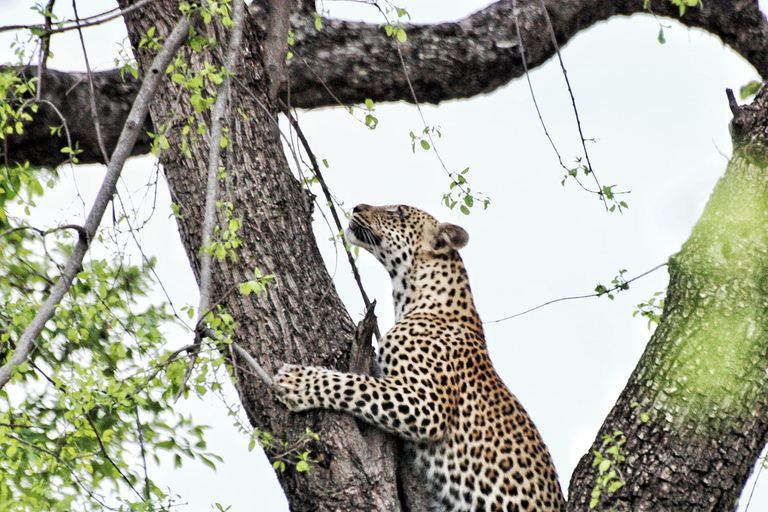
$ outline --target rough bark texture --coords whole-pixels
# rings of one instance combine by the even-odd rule
[[[237,262],[214,261],[212,298],[237,320],[236,342],[247,349],[267,371],[272,372],[284,362],[321,365],[347,371],[355,328],[338,297],[318,251],[311,228],[312,200],[292,175],[285,160],[275,120],[277,111],[268,99],[259,41],[246,34],[246,50],[234,85],[226,120],[230,143],[221,153],[227,176],[220,184],[220,201],[231,201],[243,225]],[[279,475],[293,510],[399,511],[395,475],[394,444],[381,433],[346,416],[322,412],[294,415],[281,406],[266,387],[250,375],[246,365],[235,359],[238,391],[252,424],[286,441],[296,440],[307,427],[320,434],[322,440],[311,448],[321,465],[309,475],[296,473],[291,467]],[[160,155],[173,198],[180,208],[179,228],[194,271],[199,276],[202,217],[207,160],[207,142],[192,145],[190,156],[180,152],[182,120],[196,115],[185,93],[177,104],[178,86],[169,82],[154,104],[152,115],[155,125],[171,125],[168,135],[171,147]],[[128,16],[126,20],[134,46],[150,26],[156,26],[158,34],[167,34],[179,14],[175,2],[157,2]],[[230,290],[251,277],[254,266],[278,277],[268,294],[245,296]],[[221,42],[228,40],[220,25],[197,25],[197,29]],[[203,58],[211,59],[210,54],[200,55],[188,51],[185,55],[195,68],[201,68]],[[138,57],[142,70],[150,56],[140,51]],[[237,107],[248,115],[247,121],[237,113]],[[214,51],[214,56],[224,61],[222,52]],[[169,117],[172,108],[177,117]]]
[[[689,240],[670,261],[670,281],[663,318],[622,394],[601,429],[589,453],[582,458],[571,479],[569,510],[587,510],[599,471],[592,466],[594,450],[605,452],[601,437],[622,431],[627,444],[621,448],[627,459],[617,466],[625,486],[612,494],[604,492],[597,510],[657,511],[732,511],[755,461],[768,440],[768,376],[765,371],[768,348],[768,210],[768,175],[761,148],[765,148],[768,94],[763,92],[749,108],[737,109],[733,125],[735,155],[713,193]]]
[[[768,127],[764,94],[751,107],[739,108],[733,126],[736,156],[691,240],[672,261],[667,313],[620,399],[603,426],[594,447],[601,450],[601,436],[621,429],[628,440],[622,451],[628,458],[618,466],[625,486],[612,495],[604,494],[598,508],[609,509],[615,503],[624,510],[730,510],[766,437],[766,302],[765,226],[767,218],[764,146]],[[239,323],[238,339],[269,371],[286,361],[347,370],[355,330],[326,273],[310,230],[311,203],[287,168],[274,122],[276,110],[268,98],[260,44],[263,31],[252,18],[241,72],[231,100],[249,115],[246,121],[233,111],[228,115],[230,142],[223,156],[228,175],[221,188],[223,201],[232,201],[244,225],[238,263],[218,262],[214,270],[216,296]],[[307,426],[322,433],[322,443],[311,448],[321,458],[321,468],[308,478],[287,472],[281,478],[294,510],[399,510],[393,446],[381,434],[344,416],[321,412],[291,416],[274,402],[270,392],[238,365],[239,391],[252,423],[287,440],[294,439]],[[316,32],[305,1],[292,23],[297,43],[289,72],[291,104],[309,108],[345,102],[412,100],[393,41],[372,25],[326,21],[322,32]],[[408,29],[408,40],[400,49],[419,101],[436,102],[488,92],[523,73],[511,1],[503,0],[462,21]],[[180,206],[182,239],[197,272],[206,148],[197,143],[188,157],[180,153],[182,120],[192,112],[187,102],[176,105],[177,85],[170,84],[152,111],[155,125],[170,124],[171,149],[161,155],[175,202]],[[704,2],[703,8],[689,8],[680,22],[710,31],[745,57],[764,77],[768,76],[768,28],[755,0],[737,0],[729,2]],[[615,15],[628,15],[642,10],[643,0],[545,0],[559,44],[564,44],[579,31]],[[89,118],[76,117],[87,111],[83,82],[70,90],[63,75],[56,80],[42,77],[52,102],[72,109],[67,116],[78,130],[83,162],[100,160]],[[552,56],[554,49],[544,20],[541,0],[518,0],[518,14],[528,66],[534,67]],[[23,140],[12,140],[6,154],[9,161],[29,160],[35,165],[56,165],[61,140],[49,140],[48,126],[60,124],[57,118],[38,117]],[[133,43],[152,25],[163,35],[176,20],[173,2],[154,2],[126,18]],[[115,114],[106,126],[120,126],[120,113],[131,100],[132,82],[121,84],[115,71],[100,76],[119,89],[101,88],[100,112]],[[569,510],[586,510],[597,474],[591,453],[583,458],[571,481]],[[248,279],[254,266],[279,277],[268,296],[247,297],[226,293],[237,283]],[[657,15],[677,17],[677,7],[659,0],[650,5]],[[173,106],[180,116],[169,123],[168,113]],[[732,208],[743,201],[755,206],[751,208]],[[148,55],[139,54],[140,63],[145,67]],[[218,30],[213,24],[200,30]]]
[[[401,47],[402,57],[419,103],[435,103],[487,93],[524,74],[520,46],[525,52],[528,68],[534,68],[552,57],[555,52],[542,7],[546,5],[559,45],[564,45],[581,31],[613,16],[646,12],[642,0],[516,0],[522,44],[518,41],[513,0],[502,0],[458,22],[429,25],[406,25],[408,39]],[[414,101],[395,43],[378,25],[325,20],[320,33],[315,29],[314,14],[307,9],[308,2],[303,2],[290,22],[296,43],[292,50],[297,56],[288,62],[288,89],[283,90],[282,99],[298,109],[361,103],[368,97],[376,101]],[[677,7],[667,0],[658,0],[650,5],[655,15],[673,18],[688,26],[701,28],[719,37],[752,64],[763,77],[768,77],[768,23],[755,0],[739,0],[724,2],[704,2],[703,8],[688,8],[681,18]],[[87,83],[81,74],[64,75],[50,71],[42,78],[56,86],[46,92],[46,97],[66,111],[65,117],[83,122],[72,123],[82,150],[81,163],[99,162],[101,158],[87,108]],[[97,104],[105,119],[101,130],[107,132],[107,148],[119,132],[121,112],[127,112],[138,85],[132,77],[126,75],[124,83],[118,70],[97,73]],[[12,162],[32,161],[51,166],[65,160],[58,150],[67,144],[50,134],[46,124],[33,123],[22,140],[10,139],[7,158]],[[269,15],[264,0],[252,4],[251,37],[259,37],[266,32]],[[136,146],[135,154],[147,153],[149,145],[147,140]],[[57,117],[51,117],[52,125],[61,124]]]

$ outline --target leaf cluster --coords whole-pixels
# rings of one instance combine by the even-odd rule
[[[618,467],[619,463],[625,460],[626,456],[622,455],[622,446],[627,442],[622,431],[616,431],[610,435],[604,435],[601,450],[593,450],[594,460],[593,458],[592,467],[597,467],[598,471],[598,476],[594,487],[591,492],[591,497],[589,505],[590,510],[596,508],[604,494],[612,494],[624,486]]]

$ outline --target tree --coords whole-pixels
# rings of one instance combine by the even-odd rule
[[[624,486],[602,496],[597,507],[608,509],[616,502],[630,510],[728,510],[733,504],[765,440],[764,326],[762,208],[761,95],[750,108],[733,107],[736,154],[691,240],[670,263],[671,279],[664,317],[630,383],[601,430],[593,448],[602,453],[622,454],[593,467],[594,453],[585,456],[571,483],[569,506],[576,511],[588,505],[600,475],[617,467]],[[309,363],[348,369],[355,328],[333,293],[308,229],[310,206],[287,167],[273,119],[279,108],[272,90],[281,91],[269,70],[269,59],[258,52],[271,33],[249,21],[244,45],[246,62],[233,85],[233,101],[250,119],[240,123],[234,106],[229,113],[228,149],[222,159],[227,175],[221,189],[221,200],[236,202],[243,227],[237,262],[214,261],[213,295],[240,325],[234,339],[272,371],[279,361]],[[400,47],[376,27],[325,20],[323,31],[315,32],[313,15],[294,23],[295,55],[289,70],[292,106],[315,107],[335,103],[314,77],[319,76],[342,102],[402,100],[438,101],[485,92],[523,74],[519,45],[495,44],[499,41],[517,41],[513,2],[498,2],[462,23],[430,27],[406,27],[407,41]],[[332,471],[317,471],[310,480],[294,473],[283,473],[283,484],[294,507],[396,510],[393,448],[389,441],[344,417],[320,413],[300,420],[275,407],[260,381],[239,373],[240,394],[254,424],[284,439],[296,439],[307,422],[324,427],[322,441],[313,451]],[[669,15],[718,35],[764,75],[764,18],[752,1],[682,9],[670,3],[650,6],[657,15]],[[179,211],[181,232],[188,253],[200,277],[201,220],[193,214],[203,209],[202,186],[206,177],[207,146],[190,144],[189,153],[162,150],[161,157]],[[559,44],[600,20],[642,10],[643,6],[628,2],[554,2],[546,6]],[[536,66],[555,53],[540,1],[517,4],[528,67]],[[154,24],[158,34],[167,34],[179,18],[174,6],[151,4],[125,15],[141,69],[147,69],[150,56],[141,42]],[[6,153],[12,161],[30,160],[34,165],[54,164],[34,155],[32,149],[64,142],[47,134],[49,124],[31,123],[16,147],[11,143]],[[258,262],[267,262],[270,274],[292,277],[270,288],[270,295],[255,300],[226,292],[236,283],[248,280]],[[172,104],[180,120],[194,115],[194,105],[176,103],[174,88],[161,89],[152,110],[153,133],[164,133]],[[386,72],[365,82],[352,80],[354,69],[399,69],[402,54],[414,92],[401,74]],[[80,139],[81,161],[98,160],[101,153],[92,134]],[[466,55],[461,77],[472,76],[474,80],[458,80],[450,75],[454,56]],[[182,148],[183,133],[172,129],[166,132],[169,148]],[[381,464],[353,472],[355,460],[381,460]],[[201,69],[200,56],[185,50],[192,69]],[[199,28],[206,34],[224,34],[216,23]],[[389,487],[372,492],[382,474]],[[76,111],[87,112],[83,104],[68,102]],[[342,487],[351,491],[340,497],[331,490]],[[366,54],[354,45],[383,50]],[[397,51],[405,47],[425,48],[420,52]],[[736,190],[744,207],[734,208]],[[300,304],[314,305],[308,316]],[[336,319],[318,326],[316,318]],[[712,360],[724,361],[722,367],[712,368]],[[264,318],[259,326],[245,319]]]

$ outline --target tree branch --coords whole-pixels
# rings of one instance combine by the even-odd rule
[[[106,208],[111,200],[125,160],[130,156],[133,147],[140,133],[153,96],[161,81],[165,75],[164,71],[180,46],[185,42],[191,22],[186,16],[182,16],[178,24],[156,57],[137,95],[107,168],[107,173],[85,224],[86,237],[80,237],[64,270],[45,301],[18,341],[13,355],[6,364],[0,367],[0,389],[10,380],[16,367],[26,361],[34,348],[36,339],[42,331],[46,323],[53,315],[56,308],[68,290],[74,278],[81,268],[83,259],[98,228]]]
[[[242,40],[244,17],[244,5],[243,0],[235,0],[232,17],[234,25],[229,45],[227,50],[225,67],[226,73],[222,82],[218,87],[212,113],[207,173],[206,196],[202,234],[202,249],[200,262],[199,299],[197,323],[198,328],[205,324],[205,318],[211,308],[211,292],[212,254],[207,247],[211,245],[216,222],[216,214],[218,195],[219,169],[221,142],[223,134],[222,122],[226,113],[231,81],[229,74],[235,72]],[[200,330],[196,328],[196,342],[187,369],[184,379],[175,397],[176,401],[184,390],[197,360],[198,352],[202,336],[198,338]]]
[[[556,53],[542,5],[551,19],[557,44],[563,46],[581,31],[611,17],[647,13],[676,19],[686,26],[700,28],[717,36],[752,64],[761,76],[768,77],[768,22],[760,11],[756,0],[736,0],[725,2],[704,2],[703,7],[689,8],[679,17],[679,8],[666,0],[653,2],[650,11],[644,10],[642,0],[501,0],[459,21],[430,25],[405,25],[408,39],[402,46],[403,59],[417,99],[420,103],[434,103],[488,93],[525,74],[519,47],[522,38],[528,69],[541,65]],[[316,30],[313,15],[302,9],[290,19],[295,42],[292,50],[296,57],[288,62],[289,87],[282,99],[292,107],[309,108],[361,103],[368,97],[377,102],[396,101],[414,101],[402,68],[395,43],[377,24],[357,23],[326,19],[320,32]],[[83,151],[78,157],[83,164],[100,161],[93,124],[85,115],[87,94],[84,75],[44,70],[43,81],[47,86],[42,96],[58,106],[76,132],[73,137]],[[128,74],[123,82],[119,69],[93,74],[102,129],[107,149],[113,148],[128,106],[140,84]],[[34,165],[56,166],[64,159],[58,151],[65,145],[48,131],[51,115],[44,108],[26,128],[23,135],[9,137],[8,161],[22,163],[28,160]],[[259,25],[250,28],[266,33],[269,16],[264,1],[249,5]],[[149,151],[149,140],[144,132],[133,154],[143,154]],[[515,25],[514,2],[517,6],[520,36]]]

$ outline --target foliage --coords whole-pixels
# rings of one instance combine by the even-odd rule
[[[648,300],[640,303],[636,306],[636,311],[633,312],[633,318],[639,315],[648,319],[648,329],[650,330],[653,324],[658,325],[664,308],[664,292],[656,292],[653,297]]]
[[[624,276],[628,270],[624,269],[619,270],[619,274],[612,279],[610,288],[599,283],[594,290],[597,293],[598,297],[605,295],[611,300],[615,299],[613,292],[619,292],[629,290],[629,284]]]
[[[286,471],[287,467],[292,466],[298,473],[310,473],[312,466],[320,461],[311,458],[313,453],[305,448],[313,442],[320,441],[320,436],[307,427],[304,432],[295,442],[291,443],[274,438],[271,433],[260,431],[258,428],[254,429],[248,449],[251,452],[257,443],[264,449],[272,461],[274,469],[282,472]]]
[[[594,459],[591,466],[598,468],[598,475],[595,486],[591,492],[591,499],[589,505],[590,510],[596,508],[604,494],[611,494],[624,486],[618,467],[619,463],[625,460],[625,456],[620,451],[626,440],[622,431],[616,431],[611,435],[604,435],[601,450],[593,450]]]
[[[757,94],[762,88],[763,82],[754,80],[749,82],[740,88],[740,96],[743,101]]]
[[[187,459],[196,459],[214,469],[221,458],[207,451],[204,426],[173,410],[176,397],[220,391],[222,378],[231,378],[217,344],[229,343],[235,326],[231,316],[219,308],[205,313],[204,322],[212,338],[194,348],[170,349],[164,335],[173,325],[186,328],[169,303],[152,303],[148,294],[154,286],[154,260],[143,256],[140,265],[128,264],[117,239],[134,237],[133,230],[120,234],[119,227],[130,220],[125,214],[115,221],[115,226],[101,231],[92,243],[91,254],[40,337],[32,356],[16,368],[11,381],[0,392],[0,512],[28,510],[171,510],[178,499],[148,474],[148,460],[160,464],[164,452],[177,468]],[[73,225],[43,229],[30,226],[30,210],[49,188],[56,187],[58,173],[32,168],[27,164],[0,168],[0,366],[8,361],[21,335],[47,296],[82,229]],[[9,68],[0,72],[0,140],[10,133],[21,134],[36,112],[35,78],[27,79]],[[204,109],[212,102],[204,93],[205,84],[219,84],[226,70],[209,64],[193,71],[179,58],[166,72]],[[211,246],[204,248],[219,257],[235,258],[240,221],[233,216],[231,203],[219,203],[226,225],[218,228]],[[228,2],[209,1],[183,5],[190,11],[199,9],[205,23],[218,16],[225,26],[231,26]],[[138,45],[156,52],[164,42],[153,27]],[[254,280],[245,283],[249,293],[261,292],[273,276],[262,276],[257,268]],[[216,43],[190,33],[189,46],[200,53]],[[156,152],[170,147],[162,129],[154,138]],[[187,119],[187,132],[205,133],[205,124]],[[68,137],[67,125],[51,127],[51,134]],[[75,164],[78,148],[69,144],[63,150]],[[125,57],[125,69],[135,76],[137,69],[133,60]],[[308,452],[300,453],[302,466],[311,462]],[[38,29],[33,35],[40,38],[46,33]]]
[[[38,341],[34,356],[19,367],[10,384],[0,392],[0,510],[98,510],[124,507],[139,510],[153,510],[151,503],[169,505],[173,498],[143,474],[146,461],[136,465],[136,457],[149,451],[159,464],[158,453],[169,451],[178,467],[183,457],[197,458],[214,468],[217,457],[205,451],[204,428],[170,409],[169,404],[180,385],[186,363],[183,357],[164,348],[163,326],[173,318],[165,304],[137,306],[146,301],[153,261],[137,266],[127,265],[118,258],[107,260],[93,259],[78,275],[67,296]],[[69,256],[72,236],[68,231],[54,231],[52,248],[47,249],[26,231],[16,231],[0,239],[0,253],[4,263],[0,275],[0,322],[4,327],[0,340],[3,364],[18,338],[35,313],[56,275],[56,262]],[[209,371],[223,363],[208,351]],[[122,494],[127,490],[131,493],[115,502],[107,497]]]

